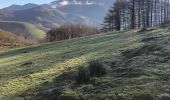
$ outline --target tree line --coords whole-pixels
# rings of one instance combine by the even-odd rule
[[[57,28],[51,29],[51,30],[47,32],[47,41],[51,42],[54,41],[69,39],[77,37],[80,37],[90,35],[97,34],[98,32],[97,28],[94,28],[89,26],[78,24],[65,24],[67,25],[63,25]]]
[[[143,29],[149,27],[158,26],[169,21],[170,19],[170,15],[169,17],[170,11],[170,0],[116,0],[106,16],[102,25],[103,26],[101,30],[103,32],[118,30],[137,29]]]

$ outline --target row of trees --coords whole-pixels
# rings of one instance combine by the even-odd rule
[[[51,29],[51,30],[47,32],[47,41],[51,42],[54,41],[60,40],[69,39],[77,37],[87,36],[88,35],[97,34],[98,32],[99,31],[95,28],[94,28],[84,25],[76,24],[78,25],[68,24],[67,25],[63,25],[57,28],[53,29]]]
[[[170,19],[170,0],[116,0],[114,3],[113,8],[112,6],[104,20],[102,31],[106,32],[107,31],[120,30],[133,29],[137,28],[139,29],[149,27],[157,26],[161,25],[161,24],[169,21]]]

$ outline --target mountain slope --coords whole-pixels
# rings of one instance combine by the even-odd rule
[[[25,10],[37,7],[38,5],[37,4],[29,3],[28,4],[22,5],[12,5],[3,9],[8,10],[15,11],[20,10]]]
[[[22,39],[20,36],[20,38],[13,34],[5,31],[1,29],[0,30],[0,50],[3,49],[11,48],[16,47],[23,46],[27,44],[29,44],[27,40],[27,42]]]
[[[62,11],[66,13],[75,14],[77,14],[85,16],[92,19],[93,20],[98,24],[100,24],[103,20],[104,16],[107,14],[108,10],[112,5],[114,1],[115,0],[58,0],[56,1],[55,1],[51,3],[50,2],[51,7],[53,7],[57,8]]]
[[[43,31],[39,29],[33,25],[25,22],[13,21],[0,21],[0,28],[7,31],[14,33],[16,34],[14,35],[20,36],[25,38],[25,37],[29,39],[32,39],[37,40],[42,39],[44,38],[46,33]]]
[[[72,14],[76,14],[85,16],[92,19],[97,23],[100,24],[98,23],[102,23],[103,20],[106,14],[107,14],[108,8],[104,6],[95,4],[90,4],[92,5],[68,5],[60,7],[58,9],[64,12]]]
[[[18,5],[14,5],[0,10],[0,20],[19,21],[21,21],[31,23],[43,28],[45,30],[47,30],[51,28],[60,26],[61,25],[69,23],[76,24],[85,24],[91,26],[93,26],[100,25],[104,17],[108,11],[108,10],[114,1],[115,0],[57,0],[48,4],[38,5],[31,4],[27,4],[22,6]]]
[[[24,98],[34,100],[43,100],[50,99],[52,100],[56,99],[60,96],[70,97],[79,96],[85,98],[88,100],[94,99],[95,100],[106,100],[104,99],[110,100],[114,98],[123,98],[126,100],[146,100],[147,97],[150,100],[165,100],[161,98],[165,97],[169,98],[169,92],[170,88],[169,84],[170,60],[170,44],[170,33],[168,28],[164,29],[158,28],[142,32],[132,31],[128,31],[108,33],[85,37],[51,43],[23,48],[20,48],[2,52],[0,54],[0,96],[1,99],[4,100],[12,98],[22,99]],[[74,80],[75,78],[75,72],[78,66],[83,66],[87,64],[87,62],[95,59],[101,59],[107,68],[107,73],[105,76],[93,78],[91,80],[88,84],[76,85]]]
[[[18,21],[21,21],[31,23],[38,26],[43,28],[44,29],[48,28],[47,29],[55,27],[68,23],[73,23],[86,24],[93,25],[93,21],[91,21],[91,19],[81,15],[71,14],[65,13],[57,9],[51,8],[51,7],[47,5],[43,5],[38,7],[30,9],[18,11],[12,11],[7,12],[7,14],[0,13],[0,20]],[[2,10],[1,12],[3,12]]]

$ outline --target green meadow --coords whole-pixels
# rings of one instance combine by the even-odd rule
[[[68,95],[73,96],[82,97],[88,100],[152,100],[152,98],[156,98],[154,100],[160,99],[164,97],[170,97],[169,92],[170,94],[170,74],[170,63],[169,58],[165,58],[170,56],[170,32],[168,28],[164,29],[160,28],[156,28],[141,32],[138,30],[129,31],[113,32],[100,34],[67,40],[66,40],[38,45],[29,46],[27,47],[17,48],[5,51],[0,51],[0,100],[36,100],[40,99],[41,100],[45,99],[52,100],[56,99],[60,95]],[[75,80],[71,78],[76,73],[78,66],[87,66],[89,61],[93,60],[97,59],[101,60],[107,69],[107,74],[101,77],[96,77],[92,78],[88,84],[76,85]],[[56,90],[55,92],[56,87],[61,89],[61,93],[57,94]],[[27,25],[29,30],[33,30],[31,26]],[[149,97],[151,99],[144,99]],[[37,30],[36,33],[40,33]],[[143,99],[137,99],[142,97]],[[38,34],[34,36],[39,36]]]

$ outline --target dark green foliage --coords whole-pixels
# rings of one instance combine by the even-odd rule
[[[106,74],[106,69],[100,61],[96,60],[95,61],[91,61],[89,64],[89,68],[90,76],[101,76]]]
[[[87,69],[83,67],[80,67],[78,71],[78,76],[77,74],[76,82],[79,84],[83,83],[87,83],[88,82],[90,78],[89,73]]]

